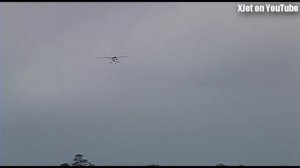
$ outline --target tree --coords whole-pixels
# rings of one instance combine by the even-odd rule
[[[148,166],[160,166],[157,164],[152,164],[150,165],[145,165]]]
[[[67,163],[64,163],[59,166],[71,166]]]
[[[85,159],[83,159],[83,155],[79,153],[77,154],[76,154],[74,159],[72,160],[74,161],[71,165],[67,163],[64,163],[59,166],[96,166],[91,163],[87,161],[89,160]]]
[[[76,154],[74,159],[73,160],[74,162],[70,165],[75,166],[95,166],[89,162],[88,161],[87,159],[83,159],[83,155],[79,153],[77,154]]]
[[[224,164],[220,163],[215,166],[227,166]]]

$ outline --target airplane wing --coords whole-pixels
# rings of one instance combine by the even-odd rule
[[[98,58],[102,58],[111,59],[113,57],[95,57]]]
[[[130,57],[132,56],[123,55],[125,56],[117,56],[117,58]]]

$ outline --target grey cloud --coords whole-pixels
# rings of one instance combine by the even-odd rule
[[[70,161],[76,152],[81,152],[95,165],[145,165],[153,163],[163,165],[215,165],[219,163],[238,165],[299,165],[299,103],[299,47],[300,37],[298,36],[299,22],[298,16],[286,16],[263,15],[248,16],[236,14],[236,3],[25,3],[3,3],[3,57],[4,77],[2,155],[3,165],[56,165]],[[131,58],[121,59],[121,65],[108,65],[108,61],[94,58],[111,54],[131,54]]]

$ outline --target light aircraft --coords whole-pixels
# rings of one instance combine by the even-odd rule
[[[127,57],[131,57],[127,55],[123,55],[121,56],[117,56],[103,57],[95,57],[98,58],[104,58],[112,60],[110,61],[110,65],[113,61],[116,65],[116,63],[120,63],[119,60],[119,58]]]

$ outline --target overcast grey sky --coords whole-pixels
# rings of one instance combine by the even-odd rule
[[[3,77],[3,95],[1,150],[1,165],[58,165],[65,162],[70,163],[77,152],[81,153],[93,163],[97,165],[145,165],[149,164],[170,165],[215,165],[219,163],[234,165],[300,165],[300,59],[299,55],[300,51],[300,21],[299,14],[293,15],[243,15],[237,13],[237,3],[132,3],[1,3],[1,26]],[[109,64],[109,60],[96,59],[97,56],[119,55],[129,54],[134,57],[121,59],[121,64]]]

